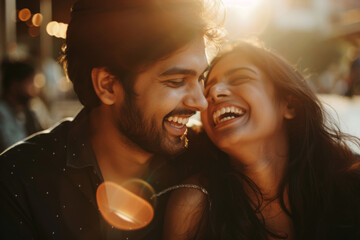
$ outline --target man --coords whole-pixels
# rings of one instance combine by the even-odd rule
[[[25,62],[19,61],[15,61],[15,62],[4,60],[1,67],[2,77],[2,92],[0,102],[0,152],[1,152],[16,142],[35,132],[42,130],[42,129],[35,114],[30,108],[29,104],[31,99],[35,97],[38,93],[34,83],[34,78],[35,70],[33,66]]]
[[[161,239],[161,201],[156,206],[155,218],[149,226],[139,230],[125,231],[114,228],[101,217],[95,198],[97,188],[104,180],[120,184],[129,179],[138,178],[146,180],[158,192],[170,185],[172,173],[164,160],[181,152],[186,144],[186,122],[195,112],[203,110],[208,106],[202,92],[202,84],[199,77],[206,68],[207,64],[204,48],[204,37],[211,41],[214,37],[214,32],[204,19],[206,9],[201,1],[189,0],[80,0],[73,7],[67,34],[64,63],[67,73],[84,108],[74,120],[63,122],[53,129],[31,138],[4,153],[1,157],[0,194],[1,204],[1,239],[10,239],[155,239]]]

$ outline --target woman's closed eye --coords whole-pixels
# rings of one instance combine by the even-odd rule
[[[244,75],[236,75],[238,76],[233,76],[230,78],[229,79],[229,83],[232,85],[238,85],[249,81],[252,79],[248,76]]]

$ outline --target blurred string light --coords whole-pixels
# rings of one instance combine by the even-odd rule
[[[52,21],[47,24],[46,29],[47,33],[51,36],[54,36],[58,38],[62,38],[65,39],[66,37],[66,33],[68,25],[68,24],[63,23],[55,21]]]
[[[227,11],[225,26],[229,34],[229,37],[233,39],[235,38],[251,36],[256,35],[260,35],[268,25],[271,13],[271,5],[272,1],[268,0],[223,0],[224,6],[226,7]]]
[[[21,19],[19,20],[25,22],[31,18],[31,12],[28,8],[24,8],[20,10],[18,14],[18,18]]]
[[[24,8],[20,10],[19,10],[17,15],[19,20],[26,23],[25,24],[28,26],[27,32],[28,30],[28,34],[32,37],[35,37],[40,35],[40,28],[39,28],[42,22],[43,17],[42,14],[39,13],[33,14],[31,12],[28,8]]]
[[[39,27],[41,25],[43,18],[42,14],[38,13],[37,13],[33,15],[32,19],[32,23],[35,27]]]

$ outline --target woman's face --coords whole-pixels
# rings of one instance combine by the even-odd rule
[[[210,138],[219,148],[228,153],[234,148],[245,147],[249,147],[249,144],[254,144],[265,143],[263,144],[275,143],[284,136],[283,119],[288,117],[288,109],[286,101],[277,100],[275,97],[276,92],[272,83],[265,75],[260,68],[255,65],[249,58],[243,55],[238,55],[234,53],[230,53],[221,59],[212,69],[208,77],[205,88],[205,93],[208,103],[208,109],[201,114],[202,121],[205,129]]]

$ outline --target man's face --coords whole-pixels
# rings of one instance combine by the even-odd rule
[[[180,139],[186,130],[186,124],[189,118],[197,111],[202,111],[206,109],[207,103],[203,93],[203,84],[199,77],[208,65],[205,53],[205,49],[203,40],[198,40],[193,42],[176,52],[166,59],[159,61],[137,76],[134,83],[135,97],[125,100],[121,107],[118,123],[119,130],[133,142],[148,152],[174,155],[184,149],[184,139]]]

